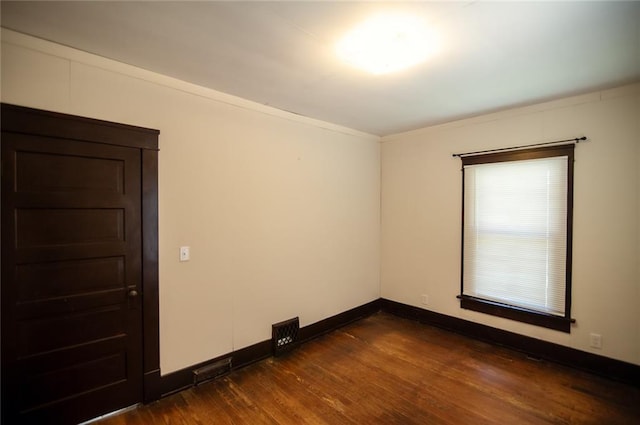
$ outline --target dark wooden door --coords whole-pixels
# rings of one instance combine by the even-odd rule
[[[3,418],[9,423],[75,423],[142,401],[143,384],[141,266],[141,149],[56,137],[10,132],[2,130],[2,402]]]

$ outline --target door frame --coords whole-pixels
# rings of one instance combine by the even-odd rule
[[[71,139],[86,142],[113,145],[140,149],[141,157],[141,195],[142,289],[142,374],[143,392],[141,401],[147,403],[160,398],[159,326],[158,196],[158,142],[159,130],[128,125],[2,103],[0,113],[2,131],[34,135]]]

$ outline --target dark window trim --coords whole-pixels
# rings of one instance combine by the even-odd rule
[[[465,295],[460,295],[460,304],[461,308],[467,309],[492,315],[522,322],[569,333],[572,320],[561,316],[557,316],[506,304],[501,303]]]
[[[575,320],[571,318],[572,257],[573,197],[574,153],[575,144],[572,144],[485,154],[462,157],[462,216],[461,259],[460,294],[460,307],[466,309],[522,322],[560,331],[570,333],[571,325]],[[559,316],[502,303],[470,296],[464,294],[464,197],[465,193],[464,180],[464,166],[469,165],[545,158],[558,156],[567,156],[567,239],[566,262],[565,316]]]

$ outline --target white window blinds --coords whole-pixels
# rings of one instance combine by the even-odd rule
[[[464,165],[463,294],[474,297],[559,316],[565,316],[565,308],[567,252],[567,220],[568,156],[558,156],[536,159]]]

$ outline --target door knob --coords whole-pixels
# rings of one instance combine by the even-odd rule
[[[131,289],[133,290],[130,290],[128,294],[129,296],[129,297],[133,298],[137,296],[138,294],[138,293],[135,289]]]

